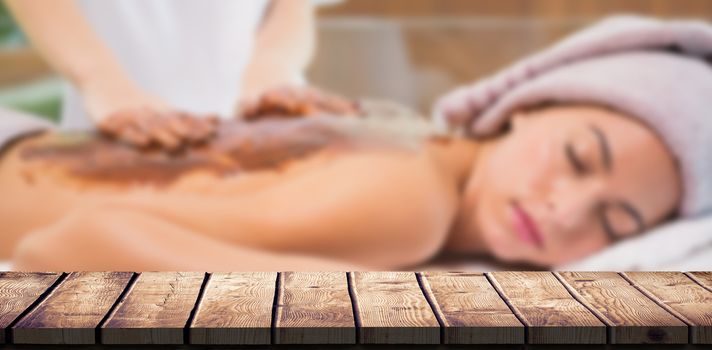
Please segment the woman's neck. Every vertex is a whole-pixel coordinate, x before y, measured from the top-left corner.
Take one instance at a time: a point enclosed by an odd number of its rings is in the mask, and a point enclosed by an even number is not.
[[[472,140],[463,138],[446,136],[430,136],[426,141],[426,150],[436,163],[438,169],[441,170],[447,181],[455,185],[459,194],[467,181],[473,164],[476,160],[479,149],[479,143]]]
[[[487,253],[486,247],[480,233],[472,231],[473,223],[476,221],[474,207],[478,204],[470,198],[466,199],[464,195],[467,188],[468,197],[476,197],[477,189],[485,185],[480,179],[480,171],[484,168],[487,155],[492,149],[495,141],[477,141],[465,139],[458,139],[455,146],[448,151],[448,156],[444,158],[451,163],[450,168],[457,182],[458,204],[457,213],[450,228],[449,233],[443,248],[443,252],[474,254]]]

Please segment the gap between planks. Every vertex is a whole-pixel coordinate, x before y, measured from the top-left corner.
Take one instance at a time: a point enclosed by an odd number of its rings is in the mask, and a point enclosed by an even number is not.
[[[190,313],[183,330],[183,344],[191,344],[191,340],[190,329],[194,321],[196,315],[201,306],[202,302],[205,292],[205,290],[212,275],[210,272],[206,272],[205,274],[194,305]]]
[[[529,327],[526,322],[523,316],[516,307],[513,306],[510,302],[505,296],[503,291],[501,287],[497,281],[491,274],[491,272],[485,272],[484,275],[487,280],[492,286],[495,290],[499,296],[518,320],[524,327],[524,344],[528,343],[529,335]]]
[[[131,277],[127,285],[107,313],[102,319],[97,326],[95,330],[95,344],[102,344],[101,337],[101,329],[109,319],[116,311],[118,307],[125,299],[130,292],[133,288],[140,274],[139,272],[133,272]]]
[[[691,342],[691,323],[681,318],[677,312],[673,312],[655,297],[639,286],[621,272],[552,272],[575,299],[603,322],[607,328],[607,344],[637,344],[641,343],[676,344]],[[612,310],[606,305],[611,302],[610,298],[617,298],[620,310]],[[606,292],[607,286],[613,290]]]
[[[642,293],[668,312],[686,324],[688,329],[687,336],[687,340],[688,344],[701,344],[698,342],[706,343],[704,339],[700,340],[700,336],[704,338],[697,327],[705,327],[705,325],[700,325],[688,317],[679,312],[663,301],[646,287],[636,282],[632,277],[627,275],[624,271],[619,274],[634,287],[638,289]],[[711,290],[698,280],[689,272],[679,273],[694,285],[700,287],[701,289],[712,293],[712,290]]]
[[[685,275],[703,288],[711,292],[712,292],[712,288],[710,288],[707,284],[700,280],[700,279],[690,272],[684,272]]]
[[[637,284],[628,276],[623,271],[618,274],[635,288],[662,308],[666,311],[674,316],[687,325],[688,329],[688,343],[692,343],[692,337],[693,327],[694,323],[684,316],[661,301],[654,295],[644,287]]]
[[[69,274],[70,273],[62,272],[55,282],[46,290],[38,296],[38,298],[28,307],[22,312],[10,323],[8,325],[4,331],[5,333],[6,344],[14,344],[14,335],[12,330],[18,322],[35,309],[55,291],[60,284],[62,284]]]
[[[354,271],[346,272],[347,282],[347,288],[352,307],[352,314],[354,318],[355,328],[355,344],[360,345],[361,343],[360,339],[361,337],[361,327],[362,325],[361,320],[361,316],[359,311],[358,300],[355,296],[354,283]]]
[[[442,311],[439,304],[435,300],[434,294],[427,278],[423,278],[422,273],[420,272],[415,272],[416,279],[421,290],[427,302],[430,306],[440,327],[440,344],[445,344],[445,332],[446,322],[445,316]]]
[[[277,306],[282,297],[283,276],[283,272],[277,272],[275,283],[275,290],[273,298],[271,317],[270,326],[270,344],[276,344],[277,320],[281,317],[282,309]]]
[[[588,302],[586,302],[576,290],[565,281],[558,271],[552,271],[552,273],[557,279],[564,287],[569,293],[572,297],[586,308],[603,323],[606,327],[606,344],[610,344],[613,343],[613,334],[612,327],[614,326],[612,322],[604,315],[599,311],[591,306]]]

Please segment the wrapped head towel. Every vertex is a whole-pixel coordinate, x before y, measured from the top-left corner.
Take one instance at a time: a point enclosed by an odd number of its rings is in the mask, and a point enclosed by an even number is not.
[[[679,213],[685,218],[712,213],[712,26],[700,21],[663,21],[644,17],[620,16],[607,19],[573,35],[539,53],[524,59],[488,78],[460,88],[440,99],[435,106],[434,115],[438,124],[464,127],[467,132],[475,137],[491,135],[501,130],[515,109],[551,102],[572,103],[594,103],[618,110],[637,118],[657,132],[679,162],[684,184],[683,199]]]

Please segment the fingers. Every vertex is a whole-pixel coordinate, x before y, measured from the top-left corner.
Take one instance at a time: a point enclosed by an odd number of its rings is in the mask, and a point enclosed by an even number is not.
[[[136,128],[132,126],[133,127],[127,127],[122,129],[117,132],[117,137],[120,141],[128,144],[135,145],[142,148],[148,147],[150,143],[150,139]]]
[[[335,94],[324,92],[314,88],[312,93],[316,100],[320,109],[334,115],[353,115],[358,113],[358,108],[356,102]]]
[[[260,97],[249,97],[240,101],[238,107],[237,111],[238,116],[246,119],[250,119],[258,114],[258,110],[260,106]]]
[[[131,125],[132,123],[130,119],[130,113],[126,113],[126,111],[120,111],[109,117],[101,121],[98,125],[99,131],[107,135],[114,135],[118,134],[125,128]]]
[[[287,115],[293,115],[298,114],[300,110],[299,105],[299,97],[296,90],[288,87],[281,88],[270,91],[264,94],[262,98],[261,105],[263,107],[268,111],[277,111]]]
[[[209,115],[203,115],[196,117],[185,114],[181,118],[186,125],[188,126],[190,131],[187,135],[186,139],[191,143],[196,144],[204,142],[211,138],[215,134],[219,120],[217,116]]]
[[[358,108],[356,102],[334,94],[327,93],[315,87],[303,87],[285,86],[269,90],[257,97],[243,100],[239,106],[240,116],[248,120],[254,120],[263,117],[297,117],[323,115],[334,115],[338,116],[358,114]]]
[[[167,123],[166,123],[169,130],[180,139],[183,139],[187,138],[191,131],[190,126],[188,122],[186,122],[185,118],[181,113],[178,117],[174,118],[168,118]]]
[[[142,108],[117,112],[101,122],[98,127],[103,134],[123,142],[140,148],[155,147],[170,152],[179,151],[190,145],[202,143],[208,140],[215,135],[220,119],[215,115],[196,115],[170,110],[159,110]]]
[[[132,114],[127,111],[120,111],[101,121],[98,125],[99,131],[103,134],[110,137],[115,138],[124,143],[143,147],[147,146],[150,142],[149,138],[135,125]]]

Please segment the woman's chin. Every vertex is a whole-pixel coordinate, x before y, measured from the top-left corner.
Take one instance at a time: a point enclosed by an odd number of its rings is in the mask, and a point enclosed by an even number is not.
[[[500,261],[507,263],[534,265],[544,267],[552,266],[552,263],[546,254],[532,251],[532,247],[528,246],[528,244],[505,232],[499,232],[492,230],[490,235],[484,235],[483,239],[491,255]]]
[[[518,262],[523,260],[527,257],[522,250],[522,247],[508,237],[506,237],[506,232],[500,232],[497,230],[488,230],[489,234],[484,234],[483,239],[484,243],[491,254],[501,261],[510,262]]]
[[[547,249],[541,249],[522,239],[515,233],[511,231],[503,225],[501,226],[493,220],[489,222],[483,222],[481,239],[485,250],[496,259],[505,263],[509,263],[533,265],[548,268],[576,262],[589,256],[605,248],[605,245],[590,246],[583,242],[563,249],[560,247],[550,247]]]

